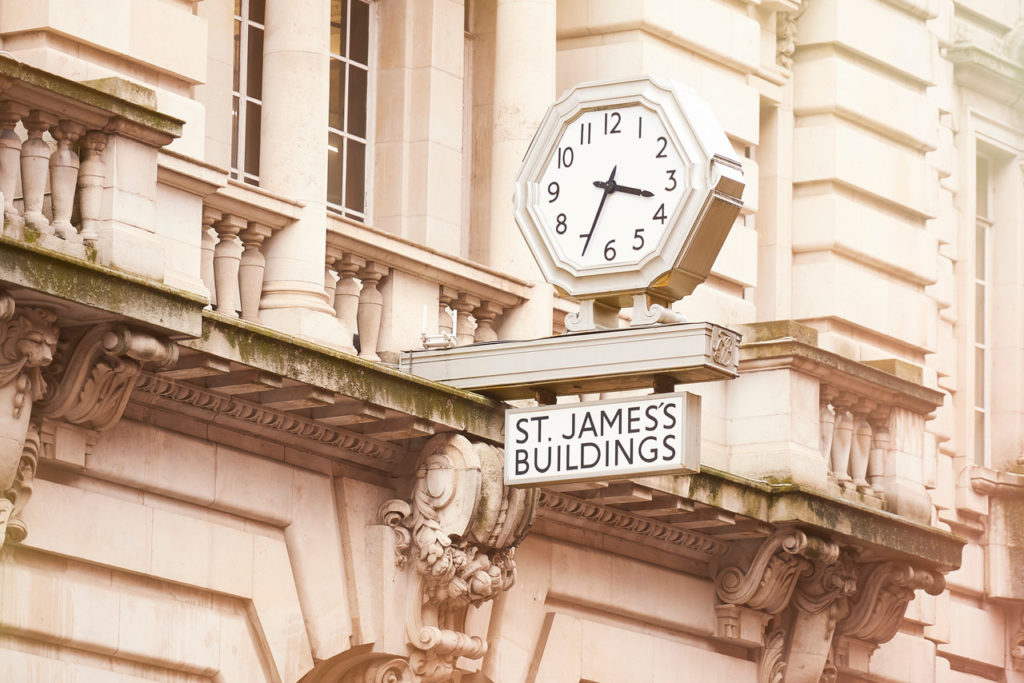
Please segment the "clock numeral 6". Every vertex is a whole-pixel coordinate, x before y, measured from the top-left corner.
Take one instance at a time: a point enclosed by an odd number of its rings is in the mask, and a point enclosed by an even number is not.
[[[606,245],[604,249],[604,258],[608,261],[612,261],[616,256],[616,252],[613,246],[616,240],[612,239]]]
[[[637,228],[634,233],[634,243],[632,246],[633,250],[638,250],[642,249],[645,243],[644,236],[643,237],[644,228]]]
[[[560,188],[558,182],[552,182],[548,184],[547,190],[550,196],[549,203],[552,203],[558,199],[560,192]]]
[[[566,233],[567,227],[567,219],[566,214],[560,213],[557,217],[556,227],[555,229],[557,234],[561,235]]]

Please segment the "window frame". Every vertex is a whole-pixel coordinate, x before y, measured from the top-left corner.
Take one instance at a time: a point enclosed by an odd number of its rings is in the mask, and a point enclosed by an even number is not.
[[[250,31],[254,29],[262,32],[265,40],[266,29],[264,8],[264,22],[260,23],[251,18],[252,13],[250,9],[252,0],[235,0],[237,12],[233,10],[232,20],[233,38],[237,36],[237,51],[233,56],[232,93],[232,121],[229,177],[258,187],[260,183],[257,157],[257,174],[250,173],[245,170],[248,151],[246,143],[247,137],[246,132],[251,125],[257,125],[258,134],[254,139],[258,158],[262,141],[262,125],[249,122],[249,104],[255,105],[258,113],[262,114],[263,99],[262,94],[263,66],[261,61],[260,70],[260,97],[256,98],[251,95],[252,89],[249,83],[249,47]]]

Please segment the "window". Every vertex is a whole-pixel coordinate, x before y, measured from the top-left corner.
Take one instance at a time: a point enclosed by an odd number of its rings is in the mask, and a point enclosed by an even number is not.
[[[990,383],[990,336],[989,332],[991,279],[992,190],[990,180],[990,165],[987,159],[978,157],[976,169],[976,212],[974,242],[974,332],[973,336],[974,366],[974,395],[973,406],[974,428],[974,460],[977,465],[986,465],[989,459],[990,431],[989,387]]]
[[[260,141],[262,94],[264,20],[264,0],[235,0],[234,31],[234,62],[232,118],[231,176],[253,185],[259,185]]]
[[[331,0],[331,13],[330,104],[328,134],[328,189],[327,202],[330,208],[347,216],[361,220],[366,219],[366,169],[370,36],[370,6],[362,0]]]

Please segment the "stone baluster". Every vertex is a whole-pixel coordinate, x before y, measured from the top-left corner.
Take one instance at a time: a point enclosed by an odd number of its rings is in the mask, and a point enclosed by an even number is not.
[[[201,238],[201,252],[200,277],[209,292],[211,305],[216,306],[217,301],[215,281],[214,260],[214,252],[217,239],[216,234],[212,226],[221,216],[220,212],[204,206],[202,215]]]
[[[240,259],[238,277],[241,314],[242,320],[259,323],[259,306],[262,292],[265,266],[266,261],[261,249],[263,241],[273,233],[270,227],[250,221],[245,228],[240,231],[239,236],[243,249]]]
[[[231,316],[236,316],[236,304],[239,298],[239,282],[238,278],[242,246],[237,237],[240,231],[248,226],[246,220],[235,215],[225,214],[213,226],[219,237],[214,253],[214,264],[215,286],[218,296],[216,312]]]
[[[82,154],[81,166],[78,177],[79,188],[80,234],[84,242],[88,244],[94,243],[98,238],[98,225],[102,203],[102,196],[105,177],[103,154],[106,144],[106,136],[98,131],[89,131],[82,140],[80,146]]]
[[[356,352],[353,344],[354,334],[358,328],[358,313],[362,286],[356,275],[366,264],[365,260],[348,253],[344,253],[339,257],[334,258],[333,265],[338,277],[335,287],[335,296],[333,302],[337,318],[341,322],[344,337],[343,343],[339,344],[342,350],[352,354]]]
[[[884,491],[885,462],[890,441],[889,424],[889,408],[885,406],[879,406],[871,414],[869,418],[873,429],[873,437],[868,466],[867,475],[868,482],[874,491],[879,492]]]
[[[28,108],[14,102],[7,100],[0,103],[0,192],[2,196],[4,217],[19,233],[23,222],[14,205],[14,199],[19,171],[22,145],[22,141],[14,129],[17,123],[24,117],[28,115]]]
[[[857,397],[842,391],[839,396],[833,399],[832,404],[836,412],[836,421],[830,455],[831,473],[840,484],[844,486],[850,482],[849,467],[849,460],[853,439],[854,419],[850,409],[856,403]]]
[[[853,409],[854,423],[854,431],[849,466],[849,472],[854,486],[860,491],[869,491],[870,487],[867,480],[867,474],[872,438],[872,429],[868,419],[871,412],[876,406],[875,402],[862,398]]]
[[[439,292],[438,308],[438,333],[450,335],[454,333],[453,321],[451,313],[452,310],[451,305],[458,296],[458,292],[447,286],[441,284]]]
[[[327,245],[325,253],[324,278],[324,288],[328,298],[329,302],[333,305],[336,299],[337,284],[340,277],[336,275],[333,269],[334,262],[342,257],[343,252],[338,248]]]
[[[360,292],[357,319],[360,347],[359,357],[369,360],[380,361],[377,350],[383,313],[383,295],[378,289],[380,282],[388,273],[388,267],[368,261],[365,266],[358,271],[357,276],[362,282],[362,288]]]
[[[23,122],[28,132],[28,139],[22,144],[21,157],[22,184],[24,203],[24,218],[27,225],[46,235],[53,233],[53,229],[42,212],[43,203],[51,153],[49,145],[42,139],[42,135],[58,122],[56,118],[39,110],[32,110],[29,116]]]
[[[456,327],[456,345],[460,346],[474,343],[475,331],[475,325],[470,319],[470,314],[480,306],[481,302],[478,298],[468,294],[461,293],[450,306],[457,312]]]
[[[820,448],[822,456],[826,463],[830,462],[833,437],[835,425],[835,414],[830,404],[838,395],[838,390],[830,385],[821,384],[819,391],[819,400]]]
[[[495,319],[502,314],[503,308],[496,303],[489,301],[482,301],[481,305],[473,310],[473,315],[477,325],[474,341],[479,342],[494,341],[498,339],[497,333],[494,327]]]
[[[85,132],[85,127],[67,119],[61,119],[56,127],[51,128],[50,133],[59,144],[49,160],[53,229],[57,236],[71,242],[81,243],[82,239],[78,232],[71,224],[71,220],[80,164],[79,156],[72,147]]]

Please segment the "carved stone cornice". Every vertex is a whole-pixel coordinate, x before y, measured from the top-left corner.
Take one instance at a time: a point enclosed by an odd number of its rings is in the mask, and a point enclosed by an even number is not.
[[[640,517],[621,510],[613,509],[572,497],[548,491],[541,491],[538,502],[541,513],[554,513],[567,515],[612,529],[645,537],[651,540],[703,554],[710,557],[724,554],[730,548],[728,543],[700,533],[668,525],[649,518]]]
[[[390,463],[400,458],[404,451],[386,442],[378,441],[350,431],[321,424],[313,420],[288,413],[274,410],[249,401],[212,392],[196,386],[165,379],[144,373],[137,386],[137,390],[157,398],[201,409],[215,415],[224,415],[248,422],[258,426],[322,444],[347,450],[372,459]]]
[[[396,566],[415,572],[414,589],[407,603],[406,637],[411,650],[409,662],[415,683],[438,683],[451,680],[459,657],[478,659],[487,652],[485,640],[464,632],[467,607],[492,599],[515,583],[514,550],[524,537],[535,515],[537,490],[512,489],[503,485],[501,449],[482,443],[474,444],[461,435],[448,433],[431,438],[419,454],[410,500],[392,499],[382,505],[378,514],[382,522],[394,530],[396,537]]]
[[[36,407],[38,416],[63,421],[97,431],[108,429],[120,419],[146,362],[151,363],[158,369],[165,369],[177,361],[177,346],[169,340],[121,325],[102,325],[90,329],[78,339],[67,344],[61,344],[57,358],[47,371],[47,377],[55,379]]]

